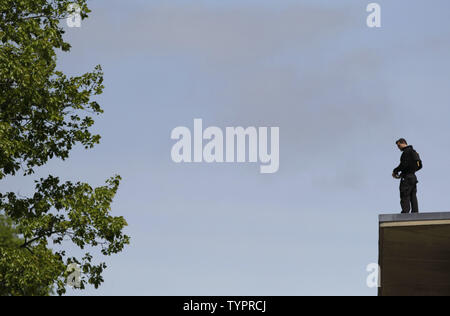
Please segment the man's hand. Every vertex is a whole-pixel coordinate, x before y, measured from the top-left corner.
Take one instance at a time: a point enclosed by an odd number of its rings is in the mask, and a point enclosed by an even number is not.
[[[400,179],[401,178],[398,174],[394,173],[393,172],[392,177],[396,179]]]

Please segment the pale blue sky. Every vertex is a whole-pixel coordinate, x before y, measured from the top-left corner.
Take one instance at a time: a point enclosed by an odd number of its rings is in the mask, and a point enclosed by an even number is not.
[[[404,136],[420,151],[425,167],[419,177],[419,200],[422,211],[449,211],[448,177],[450,97],[450,12],[449,1],[378,1],[382,7],[382,29],[370,29],[365,25],[367,1],[267,1],[255,0],[223,1],[145,1],[91,0],[92,16],[78,29],[67,29],[67,38],[73,45],[72,53],[60,56],[60,68],[72,75],[90,71],[97,63],[104,67],[106,91],[99,99],[105,111],[94,128],[103,136],[102,143],[90,152],[77,148],[67,162],[54,161],[40,170],[36,177],[52,173],[68,180],[79,180],[98,185],[116,172],[124,178],[113,207],[114,214],[125,216],[133,243],[121,254],[107,259],[106,283],[98,290],[89,289],[82,294],[195,295],[376,295],[376,290],[366,288],[366,265],[377,261],[378,213],[400,212],[398,185],[389,175],[400,159],[394,141]],[[171,130],[179,125],[192,128],[193,118],[202,118],[205,126],[280,126],[280,171],[271,175],[260,174],[258,164],[176,164],[171,161]],[[2,189],[28,193],[34,178],[15,177],[0,185]]]

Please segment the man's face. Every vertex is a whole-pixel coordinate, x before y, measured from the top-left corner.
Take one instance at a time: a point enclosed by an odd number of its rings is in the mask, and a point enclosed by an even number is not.
[[[397,147],[400,148],[398,149],[402,151],[407,145],[399,142],[398,144],[397,142]]]

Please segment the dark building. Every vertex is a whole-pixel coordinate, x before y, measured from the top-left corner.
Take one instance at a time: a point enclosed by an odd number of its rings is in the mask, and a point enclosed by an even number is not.
[[[424,213],[421,214],[380,215],[379,224],[379,261],[381,278],[379,292],[379,296],[450,296],[450,213]]]

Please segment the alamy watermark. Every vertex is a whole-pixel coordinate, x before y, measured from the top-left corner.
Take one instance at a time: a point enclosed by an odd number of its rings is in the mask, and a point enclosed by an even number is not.
[[[171,139],[178,140],[173,146],[171,152],[171,157],[174,162],[179,163],[203,162],[210,163],[221,163],[225,162],[230,163],[241,163],[245,162],[256,163],[261,162],[260,173],[276,173],[279,169],[279,127],[270,127],[270,142],[269,139],[269,127],[249,127],[244,129],[243,127],[226,127],[225,132],[220,128],[212,126],[203,130],[203,123],[202,119],[194,119],[194,126],[193,135],[189,128],[181,126],[173,129],[171,135]],[[208,142],[204,146],[204,139]]]
[[[81,19],[82,21],[81,14],[81,9],[79,5],[74,3],[68,5],[67,12],[68,10],[69,15],[66,20],[68,27],[73,28],[77,27],[77,28],[81,27]]]
[[[367,18],[367,26],[370,28],[380,28],[381,26],[381,6],[377,3],[369,3],[366,10],[370,13],[368,17]]]
[[[366,268],[366,270],[369,274],[366,280],[366,283],[367,287],[372,288],[378,288],[382,285],[380,285],[381,275],[381,270],[380,266],[376,263],[370,263]]]
[[[81,270],[79,265],[75,263],[70,263],[72,264],[69,264],[66,271],[68,274],[67,281],[67,285],[77,289],[81,287]]]

